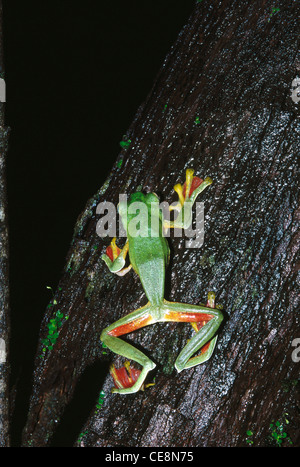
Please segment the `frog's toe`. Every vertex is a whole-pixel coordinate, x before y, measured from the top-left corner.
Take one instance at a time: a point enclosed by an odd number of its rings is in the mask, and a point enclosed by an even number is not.
[[[113,378],[115,387],[111,392],[119,392],[114,389],[120,390],[118,389],[127,389],[133,386],[136,382],[141,374],[141,370],[136,369],[130,367],[130,363],[126,360],[125,365],[117,369],[113,364],[110,368],[110,373]]]

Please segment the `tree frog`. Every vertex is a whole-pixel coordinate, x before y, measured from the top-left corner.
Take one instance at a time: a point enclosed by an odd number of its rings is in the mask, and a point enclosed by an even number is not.
[[[128,202],[120,202],[118,206],[119,213],[127,235],[126,245],[121,249],[117,246],[114,238],[102,258],[111,272],[121,276],[125,274],[132,268],[140,279],[148,301],[146,305],[139,308],[110,325],[102,331],[101,336],[102,343],[115,353],[136,362],[142,366],[141,370],[131,368],[128,360],[120,370],[111,365],[110,371],[116,387],[111,391],[123,394],[130,394],[144,389],[144,383],[148,373],[156,367],[155,363],[142,352],[119,337],[141,328],[159,322],[190,322],[196,332],[179,354],[175,362],[175,369],[179,372],[207,361],[212,355],[217,339],[216,333],[223,319],[223,313],[214,305],[215,294],[209,291],[206,306],[196,305],[167,301],[164,297],[165,271],[168,264],[170,252],[164,229],[175,228],[186,228],[190,226],[192,221],[192,209],[197,197],[213,181],[208,177],[204,180],[194,176],[194,170],[187,168],[185,185],[178,184],[173,187],[178,196],[178,203],[169,209],[177,211],[177,216],[173,221],[164,218],[160,209],[152,209],[158,208],[159,200],[156,194],[152,193],[144,194],[140,192],[133,193]],[[132,214],[132,204],[138,201],[143,208],[145,229],[138,235],[130,229],[130,223],[136,214]],[[127,253],[131,264],[126,268],[125,264]],[[194,356],[200,349],[200,353]]]

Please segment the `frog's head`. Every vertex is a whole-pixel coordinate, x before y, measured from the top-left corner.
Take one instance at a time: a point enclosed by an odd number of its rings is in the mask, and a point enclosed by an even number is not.
[[[136,192],[132,194],[131,194],[128,205],[129,204],[136,202],[141,202],[146,203],[149,207],[153,202],[155,203],[159,202],[158,196],[154,193],[151,193],[145,194],[141,192]]]
[[[129,201],[125,200],[120,201],[118,206],[118,210],[122,220],[122,221],[125,226],[130,219],[132,215],[135,216],[138,208],[138,204],[134,206],[134,203],[143,203],[147,208],[147,212],[151,212],[151,206],[154,202],[157,205],[159,202],[159,198],[155,193],[151,193],[145,194],[141,192],[136,192],[130,195]],[[133,212],[127,212],[130,206],[135,209],[131,210]]]
[[[136,192],[132,194],[131,193],[129,200],[125,200],[121,201],[120,202],[118,206],[118,210],[121,216],[121,217],[125,215],[129,206],[134,203],[139,202],[145,203],[150,208],[152,203],[159,203],[159,199],[157,195],[155,193],[151,193],[145,194],[141,192]]]
[[[136,192],[131,194],[129,199],[128,204],[129,205],[135,202],[145,202],[146,196],[148,196],[141,192]]]

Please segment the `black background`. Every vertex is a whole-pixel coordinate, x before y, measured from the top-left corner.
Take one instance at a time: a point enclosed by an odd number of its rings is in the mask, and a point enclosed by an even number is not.
[[[20,445],[21,431],[25,423],[32,381],[33,361],[36,350],[40,322],[52,293],[45,287],[50,286],[55,290],[63,267],[77,217],[84,207],[86,202],[101,186],[120,150],[119,145],[137,110],[148,94],[165,57],[194,8],[195,1],[139,1],[135,0],[106,2],[97,0],[80,2],[51,0],[25,1],[3,0],[4,28],[4,65],[6,85],[6,124],[11,128],[7,165],[8,206],[10,243],[11,331],[10,355],[11,359],[11,385],[15,406],[12,429],[12,445]],[[57,444],[66,445],[70,441],[66,432]]]

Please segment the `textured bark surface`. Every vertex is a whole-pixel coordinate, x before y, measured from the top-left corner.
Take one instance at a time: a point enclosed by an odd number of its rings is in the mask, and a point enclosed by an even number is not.
[[[122,150],[105,184],[87,204],[77,222],[63,275],[42,324],[41,339],[36,358],[33,389],[27,423],[23,435],[23,445],[39,446],[55,445],[55,431],[66,429],[64,419],[72,420],[75,444],[83,446],[242,446],[250,442],[257,446],[272,444],[271,421],[278,421],[295,445],[299,444],[298,364],[292,360],[292,341],[300,335],[299,325],[296,256],[299,245],[299,210],[297,186],[297,156],[299,149],[298,105],[291,97],[292,80],[297,76],[297,2],[285,0],[276,11],[272,2],[262,0],[257,2],[225,0],[198,3],[188,23],[183,29],[165,61],[150,93],[138,112],[126,135],[131,141],[129,148]],[[196,304],[205,302],[208,290],[216,291],[217,303],[223,304],[225,317],[213,358],[203,365],[176,374],[173,368],[176,357],[191,334],[191,326],[173,323],[153,325],[126,337],[148,353],[157,364],[155,386],[135,395],[123,396],[110,394],[112,380],[108,373],[108,364],[119,359],[109,351],[102,348],[99,338],[102,328],[147,302],[138,278],[132,272],[122,278],[111,275],[99,258],[110,240],[96,236],[96,204],[106,200],[117,204],[119,193],[131,193],[139,189],[156,192],[161,200],[176,201],[172,187],[179,181],[183,182],[186,167],[193,167],[199,176],[211,176],[215,182],[200,199],[205,202],[205,241],[201,249],[185,249],[185,238],[170,239],[172,254],[166,285],[166,299]],[[62,315],[57,339],[52,350],[47,345],[48,324],[59,310]],[[86,405],[84,419],[78,420],[76,403],[84,403],[85,398],[93,401],[93,406]],[[106,394],[97,400],[101,390]]]
[[[7,207],[6,182],[6,155],[8,140],[8,129],[5,125],[5,121],[4,102],[0,102],[0,446],[4,447],[9,445],[9,369],[8,348],[10,332],[9,309],[9,287],[8,264],[8,255],[9,251],[8,238]],[[0,78],[4,80],[3,59],[2,17],[2,2],[0,2]]]

